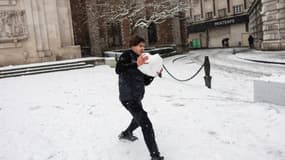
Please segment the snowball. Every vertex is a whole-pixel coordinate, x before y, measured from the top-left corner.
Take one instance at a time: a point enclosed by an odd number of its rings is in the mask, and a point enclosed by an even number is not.
[[[151,55],[148,53],[144,53],[143,57],[144,56],[147,56],[148,57],[147,64],[144,64],[138,67],[139,70],[143,73],[149,76],[156,77],[161,70],[162,69],[163,59],[158,55],[160,54]]]

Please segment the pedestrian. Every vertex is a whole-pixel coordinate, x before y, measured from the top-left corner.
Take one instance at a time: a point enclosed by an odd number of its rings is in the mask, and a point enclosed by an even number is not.
[[[254,39],[252,35],[250,35],[248,39],[249,45],[250,48],[254,48]]]
[[[229,47],[229,38],[225,38],[223,39],[222,40],[222,44],[223,48],[228,47]]]
[[[133,118],[127,129],[121,132],[118,139],[123,140],[134,141],[138,139],[137,137],[133,135],[133,131],[139,127],[141,127],[145,142],[150,154],[152,160],[162,160],[165,158],[160,155],[155,139],[155,136],[152,124],[146,112],[143,108],[142,101],[145,91],[145,85],[149,85],[153,81],[154,77],[147,76],[138,70],[138,66],[142,65],[147,63],[147,57],[143,56],[145,44],[145,40],[138,36],[133,36],[129,42],[131,50],[126,51],[120,56],[116,66],[116,72],[119,76],[119,98],[124,107],[129,111]]]

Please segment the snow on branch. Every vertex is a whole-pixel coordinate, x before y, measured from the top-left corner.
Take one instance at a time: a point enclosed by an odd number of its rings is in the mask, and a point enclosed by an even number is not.
[[[151,23],[162,23],[167,19],[171,17],[179,17],[179,13],[189,11],[189,0],[154,0],[150,2],[139,0],[124,0],[116,1],[118,0],[113,0],[114,2],[107,3],[103,4],[98,4],[90,0],[86,5],[89,12],[89,19],[97,20],[101,18],[105,20],[109,23],[119,22],[125,19],[128,19],[130,23],[131,29],[134,30],[139,27],[145,28],[149,27]]]

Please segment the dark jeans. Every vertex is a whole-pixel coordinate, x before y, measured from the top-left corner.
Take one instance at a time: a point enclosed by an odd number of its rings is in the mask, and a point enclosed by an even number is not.
[[[252,48],[254,48],[254,44],[253,43],[249,43],[249,47]]]
[[[151,121],[149,119],[146,112],[144,110],[141,102],[139,101],[128,101],[126,102],[122,102],[122,103],[125,107],[131,114],[133,117],[133,118],[129,126],[125,131],[131,133],[140,126],[142,130],[145,142],[150,153],[150,154],[152,157],[159,156],[159,153],[157,145],[155,139],[155,137]]]

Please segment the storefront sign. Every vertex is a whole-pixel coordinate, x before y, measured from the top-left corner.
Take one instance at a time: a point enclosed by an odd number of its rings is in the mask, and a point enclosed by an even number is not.
[[[188,26],[188,33],[192,33],[203,32],[207,30],[209,28],[216,27],[220,27],[234,24],[243,23],[248,23],[249,20],[248,15],[241,15],[239,16],[227,18],[216,20],[215,20],[204,22],[199,23]]]
[[[230,19],[226,20],[214,22],[214,26],[222,26],[231,24],[235,24],[235,19]]]

